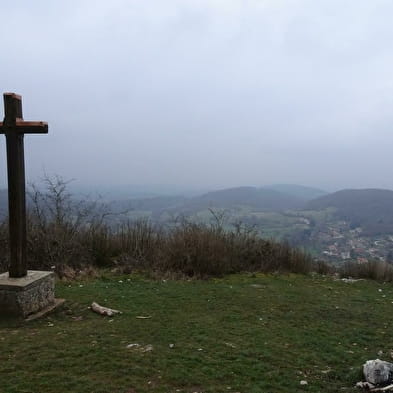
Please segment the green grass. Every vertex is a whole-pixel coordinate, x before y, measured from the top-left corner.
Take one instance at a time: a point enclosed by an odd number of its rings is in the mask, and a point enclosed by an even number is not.
[[[359,371],[365,360],[377,358],[379,349],[384,352],[383,359],[388,360],[388,355],[393,348],[393,339],[390,333],[393,296],[393,285],[362,281],[350,284],[328,278],[291,275],[237,275],[226,278],[204,281],[154,281],[135,276],[107,277],[92,281],[57,284],[57,296],[67,299],[65,307],[43,319],[27,323],[0,320],[0,393],[90,392],[98,393],[109,392],[136,393],[151,392],[239,392],[243,393],[278,392],[354,392],[353,384],[361,378]],[[103,317],[91,312],[87,306],[93,301],[122,310],[124,314],[111,318]],[[154,346],[151,352],[125,348],[132,343]],[[300,386],[300,380],[307,380],[308,386]],[[138,319],[137,316],[150,316],[150,319]]]

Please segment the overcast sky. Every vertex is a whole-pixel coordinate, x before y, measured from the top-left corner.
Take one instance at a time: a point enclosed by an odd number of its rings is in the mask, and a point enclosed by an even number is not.
[[[17,0],[0,4],[0,90],[22,94],[25,120],[43,120],[49,123],[49,135],[29,135],[25,137],[26,171],[30,182],[46,173],[77,179],[78,183],[87,185],[150,184],[173,184],[190,187],[219,187],[276,183],[296,183],[331,189],[358,187],[376,187],[393,188],[393,2],[388,0],[90,0],[44,1]],[[1,186],[6,186],[5,138],[1,136],[0,151]]]

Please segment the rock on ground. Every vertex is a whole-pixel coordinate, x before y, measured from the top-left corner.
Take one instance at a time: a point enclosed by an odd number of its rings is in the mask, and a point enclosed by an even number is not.
[[[379,358],[375,360],[370,360],[366,362],[363,366],[363,370],[366,381],[374,385],[387,385],[393,381],[393,364],[385,361],[381,361]]]

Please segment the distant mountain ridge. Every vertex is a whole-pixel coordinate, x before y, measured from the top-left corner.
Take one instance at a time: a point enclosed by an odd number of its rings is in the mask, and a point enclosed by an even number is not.
[[[325,192],[309,187],[290,185],[277,186],[277,188],[282,187],[283,191],[276,190],[268,187],[259,187],[243,186],[211,191],[205,193],[194,197],[178,196],[165,196],[141,198],[133,198],[113,201],[111,205],[116,206],[116,210],[125,210],[129,209],[143,211],[151,211],[158,213],[165,211],[172,213],[193,214],[199,211],[211,208],[236,208],[245,207],[250,208],[255,211],[278,211],[304,208],[305,203],[315,195],[321,195]]]
[[[311,200],[328,194],[328,192],[317,188],[300,185],[292,184],[276,184],[263,187],[269,189],[279,191],[279,192],[294,196],[304,200]]]
[[[335,217],[339,220],[348,221],[352,227],[362,227],[365,234],[375,235],[376,234],[393,233],[393,191],[380,189],[348,189],[329,194],[322,190],[306,186],[278,184],[270,186],[258,187],[236,187],[207,192],[198,196],[169,196],[165,195],[145,198],[129,198],[114,200],[108,204],[112,211],[117,212],[125,211],[146,212],[151,217],[160,217],[162,213],[191,215],[212,208],[236,209],[258,212],[274,212],[294,210],[320,210],[330,208],[335,208]],[[0,190],[0,214],[4,217],[7,213],[7,190]],[[320,195],[313,199],[313,195]]]
[[[271,189],[245,186],[243,187],[238,187],[209,192],[198,197],[194,197],[187,202],[186,206],[195,208],[212,207],[227,208],[237,206],[248,206],[255,209],[268,211],[277,210],[296,209],[301,207],[304,205],[304,201],[297,197]]]
[[[393,191],[382,189],[349,189],[340,191],[326,195],[308,202],[306,207],[311,210],[318,210],[332,207],[336,209],[336,216],[341,219],[349,221],[352,227],[362,227],[366,234],[374,234],[393,233]]]

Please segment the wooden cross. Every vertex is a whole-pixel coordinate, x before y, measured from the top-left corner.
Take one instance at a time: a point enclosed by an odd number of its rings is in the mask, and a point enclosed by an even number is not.
[[[15,278],[27,275],[26,249],[26,208],[25,185],[24,148],[24,134],[29,133],[48,133],[48,123],[40,122],[24,121],[22,113],[22,103],[21,96],[11,93],[4,93],[4,121],[0,123],[0,133],[6,135],[8,182],[9,216],[10,246],[10,257],[9,276]]]

